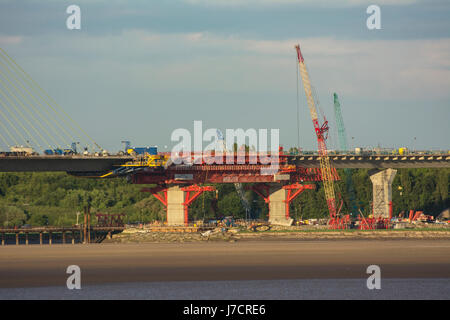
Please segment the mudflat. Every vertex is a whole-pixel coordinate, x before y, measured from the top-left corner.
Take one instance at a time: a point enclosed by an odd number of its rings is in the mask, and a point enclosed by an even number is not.
[[[366,268],[370,265],[380,265],[382,278],[450,278],[450,240],[339,240],[303,241],[297,240],[267,241],[218,242],[158,243],[67,245],[23,245],[17,246],[13,245],[0,247],[0,288],[17,287],[65,286],[68,275],[65,271],[69,265],[78,265],[81,269],[82,285],[124,282],[172,281],[234,280],[302,279],[367,278]]]

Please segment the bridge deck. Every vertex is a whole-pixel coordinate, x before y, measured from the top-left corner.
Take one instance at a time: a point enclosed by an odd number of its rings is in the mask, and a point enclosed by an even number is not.
[[[429,154],[427,155],[330,155],[332,165],[336,168],[376,168],[380,169],[389,168],[397,169],[404,168],[450,168],[450,154]],[[289,157],[289,162],[301,166],[308,168],[319,167],[319,155],[300,155],[298,156]]]
[[[55,172],[59,171],[66,172],[81,172],[85,173],[106,172],[111,170],[116,166],[120,165],[132,160],[132,157],[116,156],[100,157],[78,156],[29,156],[21,157],[9,156],[7,157],[0,157],[0,172]]]
[[[55,172],[59,171],[63,172],[78,173],[81,175],[97,175],[100,173],[107,172],[122,164],[132,160],[132,157],[122,156],[95,157],[91,156],[27,156],[23,157],[15,156],[10,156],[6,157],[0,157],[0,172]],[[446,154],[429,154],[427,155],[332,155],[330,157],[332,164],[335,168],[376,168],[380,169],[389,168],[450,168],[450,155]],[[307,168],[320,168],[319,155],[299,155],[297,156],[288,156],[288,163],[295,164]]]

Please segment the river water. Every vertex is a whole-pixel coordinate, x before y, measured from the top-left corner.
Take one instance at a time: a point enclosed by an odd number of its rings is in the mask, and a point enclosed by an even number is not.
[[[185,300],[213,299],[220,300],[235,300],[239,299],[248,300],[327,299],[395,299],[450,299],[450,279],[381,279],[381,289],[368,290],[365,279],[307,279],[285,280],[209,281],[152,282],[138,283],[114,283],[82,286],[80,290],[68,290],[65,285],[49,287],[17,288],[0,288],[0,299],[4,300],[31,299],[66,299],[70,300],[77,299],[135,299],[168,300],[180,299]]]

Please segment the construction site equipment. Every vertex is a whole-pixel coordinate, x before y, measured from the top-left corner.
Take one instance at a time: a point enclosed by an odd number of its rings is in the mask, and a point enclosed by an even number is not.
[[[296,45],[297,57],[299,65],[299,69],[303,84],[311,117],[317,138],[318,144],[318,150],[320,158],[320,165],[327,203],[329,211],[332,226],[336,222],[337,215],[335,195],[334,184],[332,176],[332,171],[330,159],[327,153],[326,139],[327,139],[329,127],[328,126],[328,122],[325,118],[321,126],[319,122],[316,105],[313,95],[309,76],[299,45]]]
[[[141,152],[139,156],[136,156],[135,160],[131,161],[119,166],[118,168],[107,173],[101,176],[101,178],[112,177],[120,176],[125,175],[149,168],[160,170],[163,170],[169,161],[170,155],[158,154],[156,147],[151,147],[149,148],[140,148],[128,149],[131,150]]]
[[[366,218],[359,216],[358,218],[359,222],[358,229],[363,230],[385,229],[389,229],[391,226],[390,220],[386,218],[378,217],[379,218],[371,217]]]
[[[122,142],[120,143],[124,144],[124,152],[127,153],[127,152],[131,147],[131,142],[127,140],[120,141]]]
[[[408,220],[410,222],[418,221],[423,222],[430,222],[434,221],[434,217],[433,216],[424,214],[423,211],[418,211],[414,212],[414,210],[410,210],[410,212]]]
[[[17,146],[13,146],[11,147],[10,148],[10,152],[21,153],[23,153],[27,155],[30,155],[34,153],[34,151],[31,147]]]
[[[363,230],[384,229],[388,229],[392,227],[391,220],[391,218],[385,218],[381,216],[375,217],[373,215],[369,215],[367,218],[359,208],[358,210],[359,212],[357,224],[357,229]]]
[[[157,155],[157,147],[135,147],[133,148],[129,148],[127,149],[127,153],[131,155]]]
[[[254,232],[261,231],[266,231],[270,230],[270,224],[269,224],[265,222],[254,222],[250,224],[247,229]]]
[[[406,147],[402,147],[398,149],[399,156],[400,155],[404,155],[408,153],[408,149]]]
[[[348,152],[347,138],[340,104],[337,93],[334,93],[333,98],[334,102],[334,106],[335,118],[338,131],[339,149],[344,152]],[[353,170],[349,168],[344,169],[346,177],[346,182],[347,190],[349,197],[349,208],[352,214],[357,214],[357,208],[355,198],[355,192],[352,178]]]

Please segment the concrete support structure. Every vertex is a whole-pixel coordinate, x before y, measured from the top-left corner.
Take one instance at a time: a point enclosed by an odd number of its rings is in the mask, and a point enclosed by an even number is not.
[[[144,188],[140,191],[152,193],[166,208],[167,216],[167,225],[172,226],[188,225],[188,208],[204,191],[213,191],[216,189],[211,186],[202,186],[194,185],[182,187],[178,185],[171,185],[167,187],[168,188],[160,186],[152,188]],[[158,193],[162,191],[164,195]]]
[[[167,188],[167,225],[185,225],[185,221],[184,204],[185,193],[180,187],[175,185],[176,186],[171,186]]]
[[[255,184],[250,188],[263,198],[267,204],[268,202],[269,210],[269,223],[276,224],[289,225],[293,222],[290,217],[289,206],[291,201],[295,199],[302,192],[307,189],[316,189],[314,184],[304,185],[296,183],[289,185],[283,185],[276,183],[268,185],[266,184]]]
[[[282,185],[278,184],[273,184],[275,185],[270,185],[269,190],[269,221],[271,223],[286,223],[290,216],[286,216],[286,210],[287,190],[282,188]]]
[[[372,213],[375,218],[390,218],[392,214],[392,183],[397,172],[397,170],[392,169],[388,169],[369,176],[373,184],[373,209]]]

